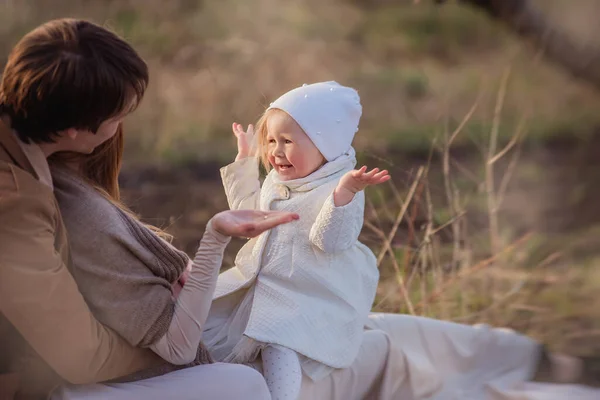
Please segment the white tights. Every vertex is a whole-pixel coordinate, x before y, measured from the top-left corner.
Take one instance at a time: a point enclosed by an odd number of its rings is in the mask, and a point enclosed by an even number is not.
[[[277,345],[269,345],[262,350],[263,373],[273,400],[296,400],[299,396],[302,379],[302,372],[299,358],[296,352],[288,348]]]

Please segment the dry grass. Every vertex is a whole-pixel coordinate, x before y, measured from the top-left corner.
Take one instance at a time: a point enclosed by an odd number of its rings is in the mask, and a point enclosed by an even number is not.
[[[584,355],[600,351],[600,347],[595,344],[600,334],[600,303],[595,294],[600,290],[600,273],[593,267],[599,259],[593,256],[583,264],[574,265],[566,251],[572,246],[566,243],[552,248],[541,256],[532,257],[537,242],[543,240],[538,232],[531,231],[516,237],[509,226],[502,224],[502,205],[518,164],[528,113],[523,114],[522,122],[504,148],[499,149],[497,134],[505,100],[510,73],[507,68],[494,107],[494,122],[488,136],[487,149],[482,149],[484,165],[477,183],[480,193],[475,196],[485,199],[487,218],[483,224],[470,224],[469,217],[473,215],[468,204],[476,198],[462,194],[455,181],[464,172],[453,166],[450,149],[480,104],[478,98],[454,132],[445,131],[439,146],[433,146],[441,160],[444,195],[434,204],[431,183],[428,179],[431,162],[418,168],[404,197],[392,183],[387,197],[394,200],[374,206],[370,196],[365,236],[379,252],[377,258],[382,274],[376,302],[376,310],[422,315],[465,323],[487,323],[497,326],[507,326],[530,335],[558,350]],[[441,207],[448,210],[445,220],[436,219],[432,210]],[[397,233],[402,222],[406,226],[402,237]],[[499,168],[502,158],[510,158]]]
[[[345,0],[284,2],[279,0],[223,1],[176,0],[165,2],[154,0],[4,0],[0,2],[0,54],[1,58],[21,35],[44,20],[60,16],[80,16],[110,26],[132,43],[151,64],[151,86],[143,105],[128,121],[128,161],[224,160],[234,152],[229,127],[232,121],[253,122],[269,102],[283,92],[304,82],[333,79],[356,87],[361,94],[365,112],[355,147],[382,154],[391,149],[403,151],[426,151],[446,118],[449,129],[454,129],[469,108],[483,81],[488,82],[481,98],[482,106],[474,115],[455,144],[469,146],[484,139],[494,118],[490,107],[507,64],[513,67],[511,85],[519,90],[510,91],[505,101],[503,123],[498,128],[498,143],[505,144],[518,121],[520,110],[531,106],[530,141],[566,132],[588,132],[600,119],[595,111],[600,105],[600,100],[587,89],[553,68],[535,61],[535,55],[482,16],[454,3],[437,9],[429,0],[417,5],[408,0],[375,9],[363,10]],[[583,24],[595,8],[592,1],[580,0],[577,7],[565,7],[565,1],[541,2],[550,12],[566,14],[565,23],[583,38],[596,37],[598,32],[595,22]]]
[[[364,240],[377,251],[382,277],[377,296],[377,310],[412,313],[469,323],[480,322],[510,326],[561,349],[577,352],[594,352],[600,334],[599,273],[597,269],[597,230],[553,236],[543,231],[525,232],[513,226],[508,211],[515,212],[530,227],[539,227],[543,216],[532,192],[508,190],[514,176],[527,174],[531,165],[518,164],[521,147],[525,141],[542,140],[555,135],[584,135],[600,122],[598,95],[546,64],[483,16],[453,4],[438,9],[423,0],[416,6],[409,0],[371,10],[362,10],[349,1],[222,0],[218,1],[180,0],[0,0],[0,61],[21,35],[47,19],[65,16],[83,17],[111,27],[132,43],[151,65],[151,86],[142,107],[128,120],[128,165],[138,161],[149,163],[230,159],[234,150],[229,127],[232,120],[251,123],[278,94],[304,82],[334,79],[358,88],[365,110],[356,144],[365,158],[374,153],[386,160],[389,154],[406,154],[417,150],[441,161],[436,167],[430,162],[395,179],[396,185],[371,190]],[[196,246],[199,228],[211,214],[208,210],[225,204],[221,196],[205,197],[206,188],[170,187],[164,181],[154,194],[141,190],[134,199],[142,202],[155,195],[157,206],[149,204],[144,213],[152,223],[160,214],[173,223],[173,234],[189,237],[190,246]],[[584,40],[594,40],[598,35],[597,0],[535,0],[560,23]],[[450,150],[463,145],[483,160],[479,166],[463,165]],[[197,199],[183,210],[177,198]],[[540,201],[554,200],[545,193],[540,193]],[[387,164],[403,163],[398,157]]]

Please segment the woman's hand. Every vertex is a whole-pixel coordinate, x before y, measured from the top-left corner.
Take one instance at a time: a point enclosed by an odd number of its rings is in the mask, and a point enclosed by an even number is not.
[[[245,132],[242,125],[234,122],[232,125],[233,132],[237,139],[238,153],[235,160],[237,161],[241,159],[249,157],[254,156],[252,146],[253,141],[254,137],[254,128],[252,124],[248,125],[248,127]]]
[[[215,230],[220,233],[227,236],[247,238],[255,237],[272,228],[299,219],[298,214],[287,212],[269,211],[247,210],[229,210],[216,214],[212,219],[212,225]]]

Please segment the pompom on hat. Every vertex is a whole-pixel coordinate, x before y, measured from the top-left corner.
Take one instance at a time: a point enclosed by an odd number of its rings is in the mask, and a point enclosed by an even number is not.
[[[268,109],[279,109],[285,112],[296,121],[319,150],[327,161],[331,161],[348,152],[355,134],[358,130],[359,121],[362,113],[362,108],[359,95],[355,89],[343,86],[334,81],[305,84],[284,94],[272,103]]]

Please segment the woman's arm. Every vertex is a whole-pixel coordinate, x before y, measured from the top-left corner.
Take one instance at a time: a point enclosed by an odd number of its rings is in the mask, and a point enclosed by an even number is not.
[[[150,347],[164,359],[174,364],[186,364],[192,362],[196,356],[204,325],[212,302],[212,298],[221,264],[224,250],[229,241],[231,236],[248,237],[253,237],[280,224],[286,223],[298,218],[297,214],[277,212],[264,212],[249,210],[227,211],[217,214],[209,223],[193,261],[192,269],[177,300],[173,317],[166,334]]]
[[[173,364],[180,365],[192,362],[196,355],[204,323],[208,315],[225,248],[230,241],[230,237],[221,234],[214,229],[211,220],[207,226],[199,247],[192,263],[192,268],[177,299],[173,316],[171,323],[165,335],[161,337],[158,341],[149,347],[160,356]]]
[[[90,384],[125,376],[156,364],[161,361],[149,351],[133,347],[114,331],[99,323],[88,307],[67,267],[54,247],[56,216],[54,209],[54,199],[38,192],[20,193],[15,185],[15,189],[2,187],[0,193],[0,311],[20,333],[45,362],[65,380],[77,384]],[[26,182],[16,182],[27,188]]]

